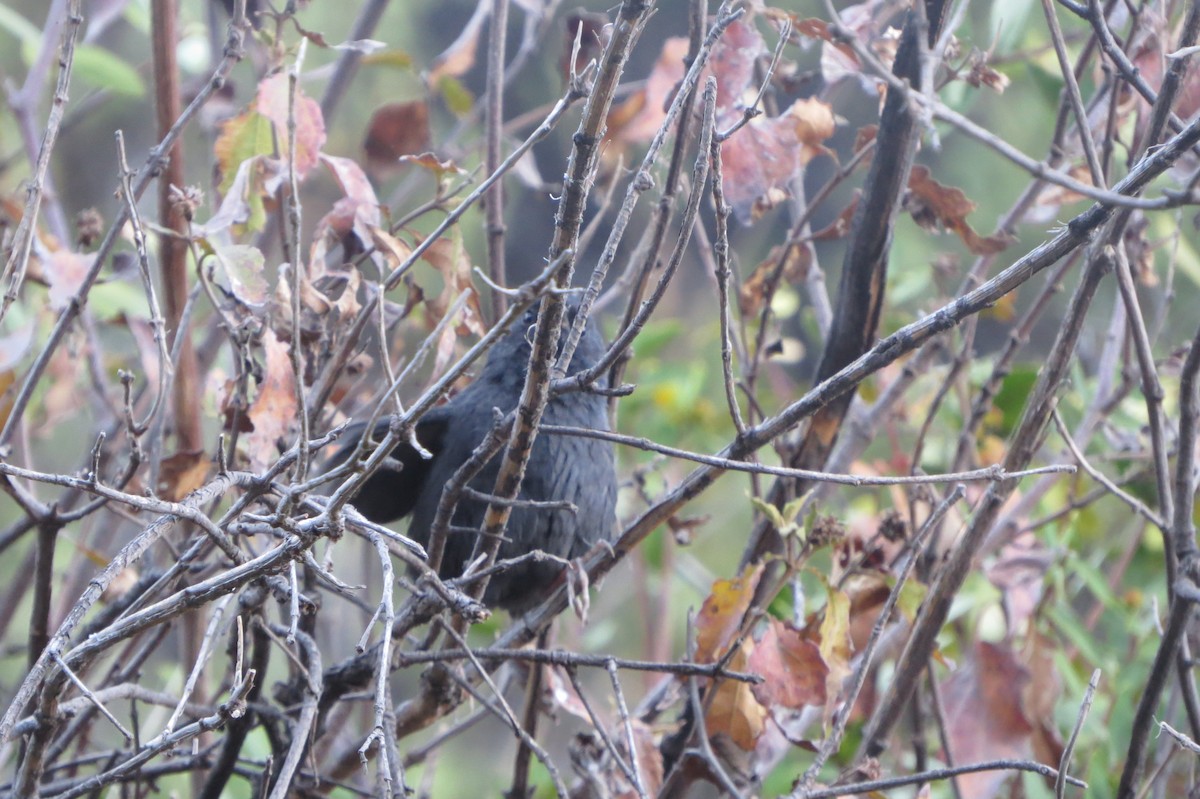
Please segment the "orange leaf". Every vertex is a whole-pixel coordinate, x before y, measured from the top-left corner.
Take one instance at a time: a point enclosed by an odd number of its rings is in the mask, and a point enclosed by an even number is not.
[[[265,360],[265,374],[256,396],[246,415],[253,428],[242,439],[253,471],[261,470],[274,461],[278,450],[278,442],[288,437],[296,419],[297,409],[293,373],[287,344],[280,342],[271,329],[267,328],[263,334],[263,348]]]
[[[454,42],[435,58],[427,77],[428,85],[435,86],[443,75],[458,77],[466,73],[475,63],[479,37],[483,23],[488,15],[489,6],[481,6],[470,19]]]
[[[665,110],[677,86],[685,74],[684,60],[689,49],[688,40],[683,37],[672,37],[664,41],[662,50],[646,82],[645,87],[610,112],[606,123],[613,141],[626,143],[647,141],[655,134],[665,117]]]
[[[743,681],[725,680],[719,683],[715,691],[708,711],[705,716],[706,727],[710,737],[723,733],[744,751],[752,751],[763,731],[768,712],[756,699],[751,686]],[[751,645],[750,640],[743,640],[729,663],[729,668],[740,671],[746,669]]]
[[[760,563],[756,566],[748,566],[740,577],[714,582],[711,593],[705,600],[696,620],[696,632],[697,644],[696,661],[702,663],[714,662],[739,628],[744,614],[751,604],[763,567]]]

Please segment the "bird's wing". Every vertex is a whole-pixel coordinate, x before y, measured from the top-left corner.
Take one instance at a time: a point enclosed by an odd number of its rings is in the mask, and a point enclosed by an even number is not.
[[[368,478],[353,501],[354,506],[367,518],[378,523],[390,522],[409,514],[413,509],[431,470],[433,458],[424,458],[409,442],[402,442],[393,449],[388,458],[399,463],[386,465]],[[436,458],[442,447],[449,417],[436,407],[420,419],[415,429],[418,442]],[[344,434],[345,442],[328,464],[327,470],[342,464],[354,451],[366,428],[365,422],[349,426]],[[375,425],[372,437],[378,442],[387,434],[389,424],[385,419]]]

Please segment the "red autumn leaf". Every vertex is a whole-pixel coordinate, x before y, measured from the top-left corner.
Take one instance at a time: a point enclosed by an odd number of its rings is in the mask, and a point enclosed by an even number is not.
[[[737,20],[728,27],[713,49],[708,65],[708,72],[716,77],[718,86],[716,102],[718,109],[733,110],[738,106],[746,89],[752,85],[756,76],[755,66],[757,59],[768,52],[763,39],[754,25],[743,20]]]
[[[303,179],[317,163],[326,138],[325,126],[319,103],[304,94],[300,87],[296,86],[294,104],[290,97],[291,90],[290,79],[286,73],[280,72],[263,80],[260,84],[256,102],[256,110],[270,121],[274,127],[276,140],[281,156],[286,159],[289,139],[289,120],[294,118],[296,147],[295,166],[298,179]]]
[[[633,95],[609,114],[607,126],[614,141],[625,143],[647,141],[655,135],[665,118],[666,110],[673,98],[686,71],[685,61],[689,48],[688,39],[681,37],[667,38],[643,89]],[[717,105],[717,118],[727,125],[741,113],[740,103],[746,90],[754,81],[756,60],[767,53],[763,39],[751,23],[736,21],[729,27],[713,49],[705,73],[715,76],[718,84]]]
[[[396,167],[399,158],[423,153],[429,149],[431,140],[428,103],[422,100],[387,104],[376,109],[369,122],[363,146],[370,166],[374,169],[386,170]]]
[[[755,119],[722,144],[722,153],[726,198],[741,222],[748,223],[787,197],[787,186],[814,156],[829,152],[822,143],[834,133],[836,121],[829,105],[815,98],[797,101],[779,117]]]
[[[818,646],[778,619],[770,618],[760,640],[756,642],[747,662],[749,670],[764,677],[765,681],[752,687],[753,696],[768,709],[779,706],[792,710],[810,706],[822,706],[827,702],[826,680],[829,670],[822,657]]]
[[[793,30],[796,35],[810,39],[826,41],[834,41],[833,37],[830,31],[828,21],[818,18],[807,18],[797,19],[793,18]]]
[[[947,738],[951,743],[954,762],[970,763],[1002,758],[1023,759],[1029,757],[1033,728],[1023,711],[1022,694],[1030,679],[1029,671],[1019,663],[1010,649],[1001,645],[982,642],[975,645],[971,658],[944,681],[941,687],[947,726]],[[963,799],[989,799],[996,796],[1009,774],[1004,772],[981,772],[957,777]]]
[[[380,204],[371,183],[359,165],[351,159],[321,154],[321,160],[331,171],[340,185],[345,196],[336,202],[332,208],[318,223],[314,233],[309,262],[314,271],[313,277],[323,272],[323,266],[330,243],[342,241],[353,232],[363,247],[370,246],[372,239],[371,229],[381,227]]]
[[[1062,693],[1062,679],[1055,664],[1061,648],[1056,641],[1043,634],[1033,633],[1028,637],[1019,657],[1030,672],[1031,678],[1023,693],[1023,706],[1026,716],[1034,727],[1031,743],[1033,755],[1039,761],[1045,763],[1060,763],[1065,747],[1054,712]]]

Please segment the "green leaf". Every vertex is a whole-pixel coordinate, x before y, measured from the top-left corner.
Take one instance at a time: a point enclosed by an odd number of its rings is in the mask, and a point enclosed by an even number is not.
[[[1107,577],[1090,564],[1079,558],[1069,555],[1066,567],[1067,573],[1078,577],[1101,604],[1108,609],[1114,609],[1120,602],[1109,586]]]
[[[148,319],[149,311],[145,291],[139,284],[122,280],[110,282],[97,283],[88,294],[88,307],[98,319],[111,320],[123,317],[127,319]]]
[[[270,289],[265,273],[265,259],[263,254],[258,248],[248,245],[232,245],[224,246],[213,244],[214,254],[221,264],[230,284],[230,291],[240,300],[250,306],[263,306],[269,297]]]
[[[0,29],[8,32],[18,39],[23,45],[31,43],[37,45],[41,40],[41,31],[20,14],[3,4],[0,4]]]
[[[405,70],[411,70],[413,65],[413,58],[404,51],[392,49],[379,52],[364,56],[361,60],[361,64],[397,68]]]
[[[275,144],[271,122],[264,116],[251,109],[223,123],[220,134],[214,146],[214,150],[221,176],[219,189],[222,194],[228,193],[242,163],[256,156],[275,154]]]
[[[784,518],[789,522],[794,522],[812,493],[812,489],[802,495],[785,504],[783,511]]]
[[[673,319],[662,320],[654,319],[646,324],[636,339],[634,345],[638,359],[643,359],[660,355],[672,343],[683,333],[683,327],[680,321]]]
[[[449,110],[458,116],[464,116],[472,110],[476,99],[457,78],[449,75],[443,75],[438,81],[438,89],[446,103]]]
[[[765,501],[758,497],[750,497],[753,506],[766,517],[774,528],[782,533],[788,524],[783,515],[775,506]]]
[[[128,4],[125,9],[124,16],[127,23],[138,32],[148,36],[151,31],[151,19],[149,11],[149,4],[145,2],[133,2]]]
[[[928,593],[928,587],[912,579],[908,579],[901,588],[896,606],[903,616],[910,621],[915,620],[920,606]]]
[[[1083,626],[1070,608],[1059,604],[1053,604],[1048,607],[1046,612],[1060,634],[1076,647],[1087,662],[1105,667],[1109,659],[1105,657],[1105,653],[1097,648],[1097,640],[1095,634]]]
[[[97,87],[106,89],[120,95],[131,96],[142,96],[145,92],[145,84],[136,70],[112,52],[94,45],[83,44],[77,46],[75,53],[75,74],[83,81]]]
[[[1019,422],[1027,399],[1037,379],[1037,369],[1032,367],[1017,367],[1005,378],[994,400],[994,406],[1002,412],[1003,418],[998,432],[1005,436],[1009,435]]]

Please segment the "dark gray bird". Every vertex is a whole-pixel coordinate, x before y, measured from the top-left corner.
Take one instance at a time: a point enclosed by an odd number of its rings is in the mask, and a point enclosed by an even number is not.
[[[479,377],[447,403],[428,412],[416,425],[416,438],[434,457],[425,460],[409,444],[398,445],[389,456],[399,462],[401,469],[380,471],[367,480],[353,503],[364,516],[381,524],[412,514],[408,535],[426,547],[443,488],[493,427],[493,407],[506,415],[516,407],[525,381],[537,309],[535,305],[493,346]],[[540,432],[535,441],[518,498],[522,500],[571,502],[577,511],[518,506],[513,508],[497,559],[511,559],[536,550],[563,558],[576,559],[599,541],[612,539],[615,521],[616,481],[613,449],[609,442]],[[492,576],[483,601],[518,614],[538,603],[563,570],[559,563],[528,563]],[[457,505],[440,570],[443,579],[460,576],[471,557],[488,502],[463,495]],[[543,415],[543,423],[609,430],[606,397],[586,391],[552,397]],[[597,326],[590,318],[567,372],[571,375],[595,365],[606,347]],[[485,495],[493,492],[502,456],[496,456],[468,485]],[[334,466],[346,460],[363,434],[365,424],[347,429],[347,442],[330,462]],[[578,302],[568,302],[562,337],[564,341]],[[386,421],[375,428],[375,438],[382,438],[388,429]]]

